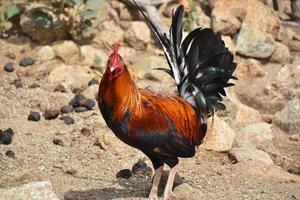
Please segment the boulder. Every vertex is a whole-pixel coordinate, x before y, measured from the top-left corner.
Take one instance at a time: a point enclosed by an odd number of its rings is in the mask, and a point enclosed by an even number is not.
[[[50,46],[47,45],[42,47],[37,51],[37,58],[40,62],[47,61],[51,60],[55,58],[55,54],[53,48]]]
[[[55,194],[52,188],[52,184],[48,181],[43,181],[39,182],[35,182],[29,183],[19,187],[15,187],[7,189],[0,189],[0,199],[7,199],[14,200],[12,199],[19,200],[17,199],[28,200],[59,200],[57,196]]]
[[[235,45],[230,36],[222,36],[222,40],[224,41],[225,45],[234,56],[236,53],[236,49]]]
[[[257,60],[250,58],[248,59],[240,59],[239,66],[240,66],[238,70],[240,72],[245,74],[250,77],[262,77],[266,75],[267,73],[262,67],[260,62]]]
[[[237,38],[236,45],[236,52],[244,56],[258,58],[266,58],[270,56],[272,56],[271,55],[275,49],[275,42],[271,35],[263,32],[253,27],[243,24]]]
[[[142,50],[142,49],[146,49],[148,43],[150,42],[151,38],[151,32],[147,24],[141,21],[133,21],[128,29],[125,33],[125,39],[129,46],[133,47],[134,48]]]
[[[64,61],[67,64],[74,64],[78,62],[80,57],[80,52],[79,48],[74,42],[70,40],[65,40],[67,41],[60,42],[55,44],[53,47],[54,52],[56,56],[57,57]]]
[[[275,49],[270,58],[270,61],[273,62],[284,64],[289,63],[291,59],[291,55],[288,47],[285,45],[281,43],[277,42],[275,42]]]
[[[238,146],[241,147],[247,147],[247,148],[251,147],[255,148],[262,147],[270,146],[272,143],[273,134],[272,133],[271,125],[267,123],[263,122],[259,122],[247,126],[241,129],[240,131],[236,132],[236,135],[235,140]]]
[[[106,63],[108,58],[108,54],[104,51],[101,49],[97,49],[90,45],[85,45],[80,47],[81,58],[82,62],[83,65],[92,66],[96,64],[98,66],[96,67],[100,67],[104,68],[106,65]]]
[[[82,67],[75,65],[70,65],[60,64],[49,73],[48,80],[49,82],[54,85],[62,84],[67,90],[70,90],[74,88],[79,88],[83,86],[86,86],[88,82],[90,79],[90,75]]]
[[[273,162],[269,154],[263,151],[253,148],[232,148],[228,153],[229,158],[234,162],[245,162],[253,160],[255,161],[255,160],[271,165],[273,165]]]
[[[220,118],[216,116],[214,118],[213,125],[211,120],[208,120],[208,124],[207,125],[208,129],[205,137],[204,142],[202,145],[205,149],[209,150],[218,151],[226,151],[230,149],[231,149],[234,139],[235,135],[235,131],[224,121]]]
[[[99,31],[93,40],[96,43],[100,45],[102,45],[107,44],[111,46],[117,41],[122,42],[124,38],[124,31],[113,21],[104,21],[106,22],[102,23],[99,29]]]
[[[255,110],[255,109],[243,104],[239,103],[237,105],[238,109],[236,114],[235,121],[237,125],[237,126],[241,127],[257,122],[262,121],[262,118],[258,110]]]
[[[292,63],[295,65],[300,65],[300,55],[295,55],[294,54]]]
[[[230,35],[232,36],[236,34],[240,28],[241,26],[241,22],[233,15],[229,13],[223,12],[219,12],[214,10],[212,14],[212,27],[214,31],[223,35]]]
[[[288,103],[282,110],[276,113],[273,119],[274,123],[278,125],[281,129],[285,130],[289,134],[299,134],[300,132],[300,97],[298,96],[296,96],[290,101]]]

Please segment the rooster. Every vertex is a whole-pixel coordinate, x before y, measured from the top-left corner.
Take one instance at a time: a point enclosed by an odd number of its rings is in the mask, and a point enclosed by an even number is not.
[[[184,9],[182,5],[178,6],[172,17],[172,22],[168,36],[160,32],[159,28],[148,18],[140,8],[136,5],[153,31],[162,46],[170,68],[159,68],[172,76],[176,83],[178,91],[177,95],[168,95],[138,88],[122,58],[118,53],[120,43],[115,43],[113,52],[108,58],[106,70],[100,83],[98,103],[102,115],[108,126],[120,140],[129,145],[142,151],[151,161],[155,170],[149,195],[149,199],[158,199],[157,192],[160,179],[163,173],[164,163],[170,167],[169,174],[162,199],[166,200],[173,196],[172,189],[179,157],[185,158],[194,156],[196,147],[202,143],[207,130],[207,119],[212,116],[216,110],[224,110],[225,106],[220,102],[226,94],[224,88],[235,85],[227,82],[231,79],[237,79],[232,75],[237,65],[233,61],[233,56],[225,46],[221,38],[208,28],[203,29],[199,28],[191,31],[182,42],[182,36]]]

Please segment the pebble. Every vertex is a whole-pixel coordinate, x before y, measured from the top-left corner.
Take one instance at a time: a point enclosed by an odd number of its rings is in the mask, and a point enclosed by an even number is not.
[[[117,178],[121,178],[128,179],[133,175],[131,170],[129,169],[123,169],[119,171],[116,175]]]
[[[45,119],[48,120],[56,119],[58,116],[60,112],[57,110],[46,110],[44,114]]]
[[[135,174],[144,174],[146,171],[148,166],[147,165],[143,160],[139,160],[138,162],[134,164],[132,168],[132,172]]]
[[[58,139],[54,138],[56,139],[53,139],[53,144],[61,146],[64,146],[64,144],[62,140]]]
[[[76,107],[75,110],[75,112],[84,112],[88,110],[86,107]]]
[[[4,70],[7,72],[13,72],[14,70],[13,63],[9,62],[4,65]]]
[[[8,145],[11,144],[12,140],[12,138],[14,134],[13,130],[10,128],[8,129],[7,129],[4,131],[0,130],[0,144]]]
[[[21,79],[16,79],[12,82],[10,83],[14,85],[15,85],[16,88],[20,88],[24,86],[23,85]]]
[[[68,115],[66,115],[61,117],[58,119],[63,120],[66,125],[70,125],[75,123],[74,119]]]
[[[82,132],[80,133],[86,136],[90,136],[92,133],[92,131],[90,129],[86,128],[82,128],[80,132]]]
[[[88,110],[92,110],[93,108],[94,106],[95,108],[95,104],[94,100],[90,99],[86,99],[88,100],[85,100],[82,106],[86,107]]]
[[[65,87],[61,84],[60,84],[55,87],[54,92],[60,92],[65,93],[66,91]]]
[[[69,169],[71,170],[66,170],[65,173],[71,175],[75,175],[77,172],[77,170],[73,169]]]
[[[80,94],[76,94],[74,98],[70,100],[72,101],[69,102],[69,105],[71,105],[75,108],[80,106],[80,102],[86,99],[86,97],[84,97],[84,96]]]
[[[27,87],[31,89],[32,89],[40,87],[40,85],[36,83],[34,83],[29,86]]]
[[[60,113],[66,114],[64,113],[69,113],[73,111],[73,106],[71,105],[65,105],[63,106],[62,106],[60,110],[62,112]]]
[[[31,65],[32,65],[36,62],[35,61],[32,57],[25,57],[20,61],[19,65],[25,67]]]
[[[36,121],[36,122],[40,120],[41,118],[40,114],[38,112],[30,111],[30,114],[28,116],[28,120],[31,121]]]
[[[88,86],[94,85],[98,85],[99,84],[98,80],[93,79],[88,82]]]
[[[7,150],[9,151],[6,151],[5,155],[10,158],[14,158],[15,157],[15,153],[11,150]]]
[[[72,91],[72,93],[76,94],[80,94],[82,91],[82,89],[80,88],[74,88]]]

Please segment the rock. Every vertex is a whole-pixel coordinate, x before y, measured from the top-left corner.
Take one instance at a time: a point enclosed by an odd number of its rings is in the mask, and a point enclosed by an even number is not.
[[[133,73],[138,79],[142,79],[147,78],[147,79],[159,81],[164,82],[168,82],[173,81],[171,77],[166,73],[160,70],[153,70],[156,68],[168,68],[167,60],[163,57],[157,56],[150,56],[146,57],[142,56],[136,60],[134,64],[129,66],[133,71]]]
[[[214,2],[214,7],[213,12],[222,12],[228,14],[230,14],[234,16],[242,22],[243,22],[243,25],[250,26],[253,30],[257,30],[261,32],[271,34],[271,37],[275,38],[279,32],[280,22],[274,10],[269,7],[265,6],[263,3],[258,0],[242,0],[244,1],[236,0],[219,0]]]
[[[224,12],[219,12],[215,10],[213,10],[212,15],[212,27],[214,31],[223,35],[231,35],[231,36],[235,35],[238,31],[240,29],[241,25],[240,21],[234,16],[231,14]]]
[[[76,94],[72,100],[71,98],[71,102],[70,100],[69,105],[71,105],[75,108],[80,106],[82,101],[87,99],[86,98],[84,95],[80,94]]]
[[[97,85],[99,85],[99,81],[94,79],[93,79],[88,82],[88,86]]]
[[[273,119],[273,122],[278,125],[281,129],[285,130],[289,134],[296,134],[300,133],[300,97],[297,96],[295,97],[287,103],[287,105],[280,111],[276,113]]]
[[[236,49],[237,53],[238,53],[245,56],[257,58],[266,58],[270,56],[272,56],[271,55],[275,49],[275,42],[271,35],[265,33],[247,25],[243,24],[237,38],[236,45]]]
[[[98,95],[99,85],[97,80],[97,84],[94,84],[90,86],[81,93],[81,94],[87,98],[92,99],[96,99],[96,98]]]
[[[22,186],[5,189],[0,189],[0,199],[9,199],[14,200],[12,199],[18,200],[16,199],[31,200],[59,200],[58,198],[53,191],[51,183],[48,181],[43,181],[39,182],[34,182],[28,183]]]
[[[80,56],[80,52],[78,46],[73,41],[68,40],[61,42],[54,45],[53,44],[53,49],[56,56],[57,57],[64,61],[67,64],[76,64],[79,60]]]
[[[204,12],[205,11],[199,11],[201,12],[197,12],[197,18],[198,18],[197,22],[197,26],[196,28],[200,27],[205,28],[210,28],[211,26],[211,18],[207,16]]]
[[[65,173],[71,175],[75,175],[77,172],[77,170],[73,169],[68,169],[70,170],[66,170]]]
[[[47,61],[51,60],[55,58],[55,54],[53,48],[51,46],[47,45],[42,47],[37,51],[37,58],[40,62]]]
[[[31,121],[39,121],[41,118],[40,114],[38,112],[30,111],[30,114],[28,116],[28,120]]]
[[[129,46],[133,47],[133,48],[141,50],[146,49],[147,44],[150,42],[151,38],[151,33],[149,27],[144,22],[140,21],[133,21],[131,24],[131,25],[127,31],[125,33],[125,39]]]
[[[15,153],[11,150],[9,150],[5,152],[5,155],[10,158],[14,158],[15,157]],[[1,192],[0,191],[0,193],[1,193]]]
[[[61,117],[58,119],[65,121],[63,122],[67,125],[70,125],[75,123],[74,119],[68,115],[65,115]]]
[[[224,41],[225,45],[234,56],[236,53],[236,49],[235,45],[232,40],[230,36],[222,36],[222,40]]]
[[[73,106],[71,105],[66,105],[62,107],[61,107],[60,111],[62,112],[60,113],[66,114],[64,113],[69,113],[73,111]]]
[[[210,119],[208,122],[207,127],[209,127],[205,137],[204,142],[202,145],[205,149],[209,150],[218,151],[225,151],[229,150],[232,146],[234,140],[235,134],[234,130],[224,121],[220,118],[216,116],[214,118],[213,126]]]
[[[19,63],[20,66],[24,67],[32,65],[35,63],[35,59],[34,59],[31,57],[24,57],[24,59],[23,57]]]
[[[60,64],[49,73],[48,80],[49,82],[54,85],[62,84],[67,90],[70,90],[74,88],[79,87],[85,86],[88,80],[90,80],[90,75],[84,69],[79,66],[74,66],[70,65]]]
[[[58,116],[60,112],[58,110],[50,109],[48,110],[46,110],[44,114],[45,119],[48,120],[56,119]]]
[[[281,43],[277,42],[275,42],[275,49],[270,58],[270,61],[283,64],[289,63],[291,59],[291,55],[288,47],[285,45]]]
[[[184,183],[180,185],[176,187],[175,187],[174,191],[173,191],[176,197],[176,200],[198,200],[204,198],[204,194],[198,189],[194,188],[190,185],[188,183]]]
[[[86,136],[90,136],[92,133],[93,132],[89,129],[87,128],[83,128],[80,130],[81,134],[82,134]]]
[[[37,83],[32,83],[34,84],[29,85],[28,88],[32,89],[39,88],[41,86]]]
[[[88,110],[92,110],[93,108],[94,106],[95,108],[95,104],[94,100],[90,99],[86,99],[80,102],[80,106],[86,107]]]
[[[13,72],[14,71],[14,67],[12,62],[9,62],[5,64],[3,68],[6,72]]]
[[[10,83],[13,84],[16,88],[20,88],[23,87],[22,80],[20,79],[16,79],[12,82]]]
[[[11,132],[12,130],[10,129],[8,129],[2,132],[0,129],[0,144],[8,145],[11,144],[13,136],[13,132]]]
[[[294,55],[292,63],[296,65],[300,65],[300,56],[298,55]]]
[[[116,175],[117,178],[121,178],[128,179],[131,177],[132,177],[132,173],[130,169],[123,169],[119,171]]]
[[[137,175],[142,175],[151,177],[152,175],[152,169],[149,167],[147,165],[143,160],[140,160],[132,166],[132,172]]]
[[[237,126],[241,127],[257,122],[262,121],[262,118],[258,110],[255,110],[255,109],[245,105],[241,104],[237,104],[238,108],[237,115],[236,113],[235,121],[237,125]]]
[[[236,142],[239,147],[247,147],[247,148],[251,147],[256,148],[268,146],[272,145],[273,134],[272,133],[271,125],[267,123],[263,122],[259,122],[247,126],[243,128],[239,131],[236,134],[235,140]]]
[[[64,142],[62,140],[58,139],[54,138],[56,139],[53,139],[52,143],[53,141],[53,144],[61,146],[64,146]]]
[[[242,71],[251,77],[261,77],[266,75],[267,73],[262,67],[260,62],[257,60],[251,58],[249,59],[243,59],[240,63],[239,61],[240,70]]]
[[[61,84],[60,84],[55,87],[54,92],[60,92],[65,93],[66,91],[65,87]]]
[[[89,66],[97,65],[97,67],[101,67],[103,68],[106,66],[107,58],[108,60],[108,55],[106,52],[101,49],[97,49],[90,45],[85,45],[80,47],[81,56],[82,64]]]
[[[113,21],[104,21],[106,22],[102,23],[100,29],[99,27],[99,32],[93,40],[96,43],[100,45],[107,44],[111,46],[117,41],[122,42],[122,41],[124,37],[124,31]]]
[[[84,112],[88,110],[86,107],[85,107],[79,106],[81,107],[77,107],[75,108],[75,112]]]
[[[251,160],[255,160],[263,162],[270,165],[273,165],[273,162],[271,158],[268,153],[264,152],[265,151],[258,150],[254,148],[232,148],[228,153],[229,158],[234,162],[245,162]]]
[[[128,61],[132,61],[136,60],[136,55],[137,53],[135,49],[130,47],[125,46],[121,46],[119,50],[119,53],[122,58],[126,58],[125,62]]]

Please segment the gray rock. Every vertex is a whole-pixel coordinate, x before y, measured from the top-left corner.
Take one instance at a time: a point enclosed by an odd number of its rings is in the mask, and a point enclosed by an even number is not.
[[[234,162],[245,162],[249,161],[254,160],[260,161],[270,165],[273,165],[273,162],[271,158],[268,153],[264,152],[265,151],[258,150],[254,148],[232,148],[228,153],[229,158]]]
[[[40,62],[51,60],[55,58],[55,54],[53,49],[52,47],[47,45],[48,46],[44,46],[40,48],[37,52],[37,58]]]
[[[240,29],[241,25],[240,21],[234,16],[233,15],[226,12],[223,12],[213,11],[212,16],[212,28],[213,28],[215,32],[221,33],[223,35],[235,35],[239,29]]]
[[[253,147],[255,148],[264,146],[268,146],[272,144],[272,140],[273,136],[271,126],[270,124],[263,122],[259,122],[247,126],[236,133],[235,141],[239,147]]]
[[[87,72],[86,70],[79,66],[75,66],[69,65],[61,64],[51,71],[48,77],[48,81],[54,85],[58,84],[62,84],[67,90],[70,90],[74,88],[78,88],[82,86],[86,86],[87,82],[90,80],[90,76]]]
[[[131,23],[131,25],[125,33],[125,39],[129,46],[133,47],[134,48],[142,50],[142,49],[146,49],[148,43],[150,42],[151,38],[151,32],[149,28],[144,22],[140,21],[135,21]]]
[[[87,98],[94,99],[95,99],[98,94],[99,86],[98,84],[96,85],[97,84],[93,85],[90,86],[81,93],[81,94]]]
[[[290,101],[288,103],[282,110],[276,113],[273,120],[275,124],[277,124],[282,129],[289,132],[287,133],[290,134],[296,134],[300,133],[300,97],[296,96]]]
[[[19,187],[15,187],[7,189],[0,189],[0,199],[21,200],[59,200],[58,198],[53,191],[51,183],[48,181],[43,181],[39,182],[35,182],[29,183]]]
[[[186,183],[184,183],[178,186],[174,189],[174,193],[176,197],[176,200],[198,200],[204,198],[204,194],[198,189],[194,188],[190,185]]]
[[[296,65],[300,65],[300,56],[298,55],[294,55],[292,63]]]
[[[235,135],[235,131],[224,121],[220,118],[216,116],[215,115],[213,125],[211,124],[211,120],[208,121],[207,127],[209,127],[205,137],[204,142],[202,145],[205,149],[209,150],[218,151],[226,151],[230,149],[231,149],[234,139]]]
[[[236,50],[239,54],[250,57],[261,58],[266,58],[270,56],[274,52],[275,48],[275,42],[271,35],[265,33],[255,28],[243,24],[237,38],[236,46]]]
[[[283,63],[281,64],[289,63],[291,59],[291,55],[288,47],[285,45],[281,43],[277,42],[275,42],[275,49],[270,58],[270,61],[278,63]]]
[[[68,40],[58,43],[56,43],[53,47],[54,52],[56,56],[63,60],[65,63],[70,64],[74,64],[78,62],[79,60],[80,55],[79,48],[73,41],[69,41]]]

